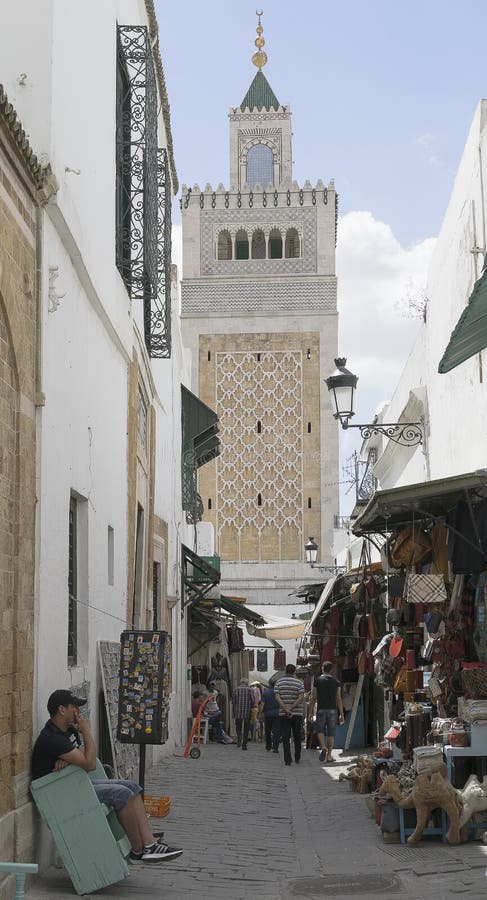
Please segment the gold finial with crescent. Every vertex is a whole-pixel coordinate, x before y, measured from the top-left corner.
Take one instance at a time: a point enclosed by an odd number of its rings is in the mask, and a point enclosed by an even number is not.
[[[263,35],[263,28],[261,24],[261,18],[263,14],[263,10],[256,10],[256,14],[258,18],[258,24],[256,28],[257,37],[255,39],[254,43],[258,50],[252,55],[252,62],[260,71],[267,62],[267,56],[263,49],[265,42]]]

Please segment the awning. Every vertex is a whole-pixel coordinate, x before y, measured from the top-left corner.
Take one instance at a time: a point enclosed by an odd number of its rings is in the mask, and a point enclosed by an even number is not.
[[[194,453],[191,461],[197,468],[219,455],[220,441],[218,437],[218,415],[182,384],[181,388],[182,406],[182,432],[183,452]]]
[[[313,624],[320,614],[331,595],[339,577],[338,575],[329,579],[325,585],[312,616],[305,624],[304,634],[311,633],[313,630]]]
[[[237,619],[251,623],[255,625],[263,625],[265,620],[260,614],[250,609],[240,602],[234,600],[222,594],[219,598],[213,599],[210,600],[214,607],[218,607],[223,609],[235,616]]]
[[[266,638],[270,640],[291,640],[299,638],[302,634],[307,624],[306,621],[278,617],[271,614],[265,613],[264,618],[265,623],[263,627],[256,627],[252,625],[247,625],[247,631],[254,636]]]
[[[487,276],[486,259],[482,274],[475,284],[467,306],[463,311],[451,335],[450,340],[438,367],[438,372],[442,374],[447,373],[474,355],[487,347]]]
[[[182,454],[181,458],[182,484],[182,502],[183,508],[189,516],[188,521],[196,522],[200,520],[202,512],[201,501],[197,493],[197,469],[219,456],[220,450],[220,440],[218,436],[218,415],[183,385],[181,389],[182,417]]]
[[[355,535],[381,533],[411,524],[414,515],[415,523],[443,517],[470,493],[487,487],[487,469],[477,470],[477,472],[438,480],[413,484],[377,492],[353,524],[352,530]]]

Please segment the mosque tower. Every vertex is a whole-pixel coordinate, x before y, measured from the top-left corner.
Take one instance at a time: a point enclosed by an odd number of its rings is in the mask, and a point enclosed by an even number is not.
[[[193,391],[220,416],[221,455],[200,470],[198,487],[203,509],[203,521],[214,524],[214,551],[221,556],[222,593],[247,597],[248,604],[290,603],[289,592],[307,581],[320,579],[305,563],[304,545],[311,534],[319,545],[319,561],[331,564],[334,520],[338,512],[338,436],[324,379],[332,370],[337,352],[337,282],[335,271],[337,204],[334,182],[299,185],[292,176],[292,136],[290,107],[279,102],[262,70],[267,62],[260,12],[252,61],[258,70],[240,105],[230,108],[230,185],[182,188],[183,257],[182,304],[183,339],[193,356]]]

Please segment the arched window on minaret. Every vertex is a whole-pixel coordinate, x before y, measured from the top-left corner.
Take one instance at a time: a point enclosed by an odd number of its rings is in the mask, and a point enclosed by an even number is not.
[[[239,229],[236,234],[235,245],[236,249],[235,254],[235,258],[238,260],[249,259],[249,241],[248,236],[246,231]]]
[[[232,260],[232,242],[230,233],[225,230],[220,232],[218,236],[218,240],[217,257],[220,260]]]
[[[294,228],[289,228],[286,233],[285,246],[285,258],[298,258],[300,255],[300,244],[298,231]]]
[[[265,236],[263,230],[257,229],[252,236],[252,254],[251,252],[252,259],[265,259],[266,255],[266,245]]]
[[[269,236],[269,258],[274,259],[281,259],[283,256],[283,244],[281,232],[277,229],[272,229]]]
[[[246,179],[248,186],[252,191],[257,183],[266,191],[268,185],[274,183],[274,175],[273,154],[272,149],[264,144],[259,143],[249,149],[247,155],[247,166]]]

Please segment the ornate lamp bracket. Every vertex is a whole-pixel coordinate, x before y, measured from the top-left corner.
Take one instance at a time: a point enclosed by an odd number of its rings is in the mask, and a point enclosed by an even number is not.
[[[422,417],[420,422],[412,423],[392,423],[352,424],[342,422],[343,429],[354,428],[359,428],[361,437],[365,440],[373,436],[380,434],[399,445],[407,447],[417,446],[423,444],[424,430],[424,420]]]

